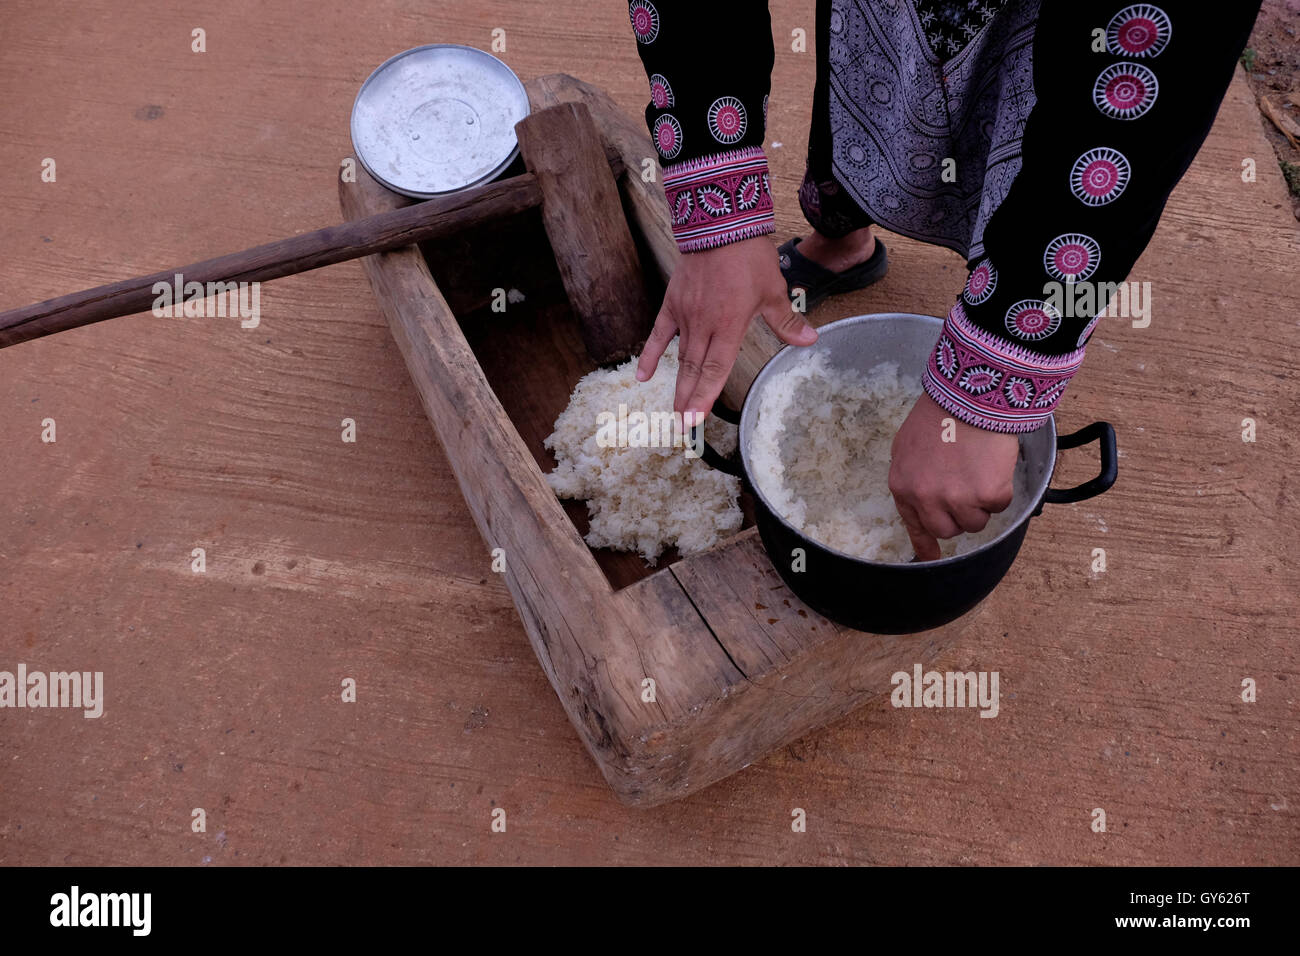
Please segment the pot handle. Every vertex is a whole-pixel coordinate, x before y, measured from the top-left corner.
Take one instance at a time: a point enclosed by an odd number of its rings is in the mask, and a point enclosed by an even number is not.
[[[700,458],[709,466],[730,475],[743,478],[743,468],[738,458],[734,460],[723,456],[705,441],[702,442],[703,448]],[[712,415],[729,424],[738,425],[740,420],[740,412],[731,409],[719,399],[714,402]],[[697,434],[699,426],[692,426],[689,441],[692,447],[697,447]]]
[[[1068,435],[1057,435],[1057,450],[1063,450],[1081,446],[1095,440],[1099,442],[1101,469],[1099,475],[1073,488],[1058,489],[1048,488],[1042,500],[1047,503],[1071,503],[1086,500],[1101,494],[1111,488],[1117,479],[1118,469],[1118,460],[1115,429],[1107,422],[1094,422]]]
[[[712,414],[723,422],[733,425],[738,426],[740,422],[741,412],[737,410],[732,409],[724,403],[720,396],[714,403],[712,410]]]

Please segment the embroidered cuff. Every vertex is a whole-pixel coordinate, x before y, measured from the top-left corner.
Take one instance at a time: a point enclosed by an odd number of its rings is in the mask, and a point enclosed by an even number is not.
[[[707,249],[775,231],[773,206],[766,159],[761,146],[741,149],[702,157],[664,168],[664,186],[672,217],[672,229],[679,248],[683,253]]]
[[[1015,433],[1032,431],[1047,422],[1071,379],[1081,366],[1085,351],[1082,347],[1065,355],[1049,356],[1037,354],[974,325],[966,315],[960,301],[953,305],[923,375],[923,387],[934,401],[964,422],[990,431]]]

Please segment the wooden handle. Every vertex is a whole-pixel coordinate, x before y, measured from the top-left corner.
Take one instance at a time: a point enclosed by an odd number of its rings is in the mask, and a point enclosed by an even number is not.
[[[512,216],[540,204],[542,194],[535,176],[527,174],[430,200],[412,203],[400,208],[200,262],[75,293],[0,313],[0,348],[117,317],[150,311],[158,297],[153,287],[160,282],[172,288],[179,274],[183,283],[198,282],[207,291],[210,283],[263,282],[453,234],[471,223]],[[616,178],[624,171],[622,157],[615,151],[605,154]]]

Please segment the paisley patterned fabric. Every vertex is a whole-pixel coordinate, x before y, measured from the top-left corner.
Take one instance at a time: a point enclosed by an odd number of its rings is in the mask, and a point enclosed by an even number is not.
[[[834,175],[868,217],[893,232],[956,249],[969,259],[983,255],[983,228],[1005,196],[1021,167],[1021,141],[1026,121],[1035,105],[1031,54],[1039,1],[987,6],[990,16],[965,23],[965,43],[948,59],[934,52],[917,6],[868,0],[834,0],[829,21],[830,114]]]

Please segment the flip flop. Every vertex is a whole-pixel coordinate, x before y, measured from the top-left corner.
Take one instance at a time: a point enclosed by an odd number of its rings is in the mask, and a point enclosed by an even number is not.
[[[829,296],[861,289],[879,280],[886,274],[888,266],[887,252],[883,243],[877,237],[874,253],[868,260],[843,272],[834,272],[807,258],[796,249],[803,237],[795,237],[782,244],[778,250],[781,271],[786,279],[789,292],[793,300],[797,288],[805,289],[805,311],[810,311]]]

